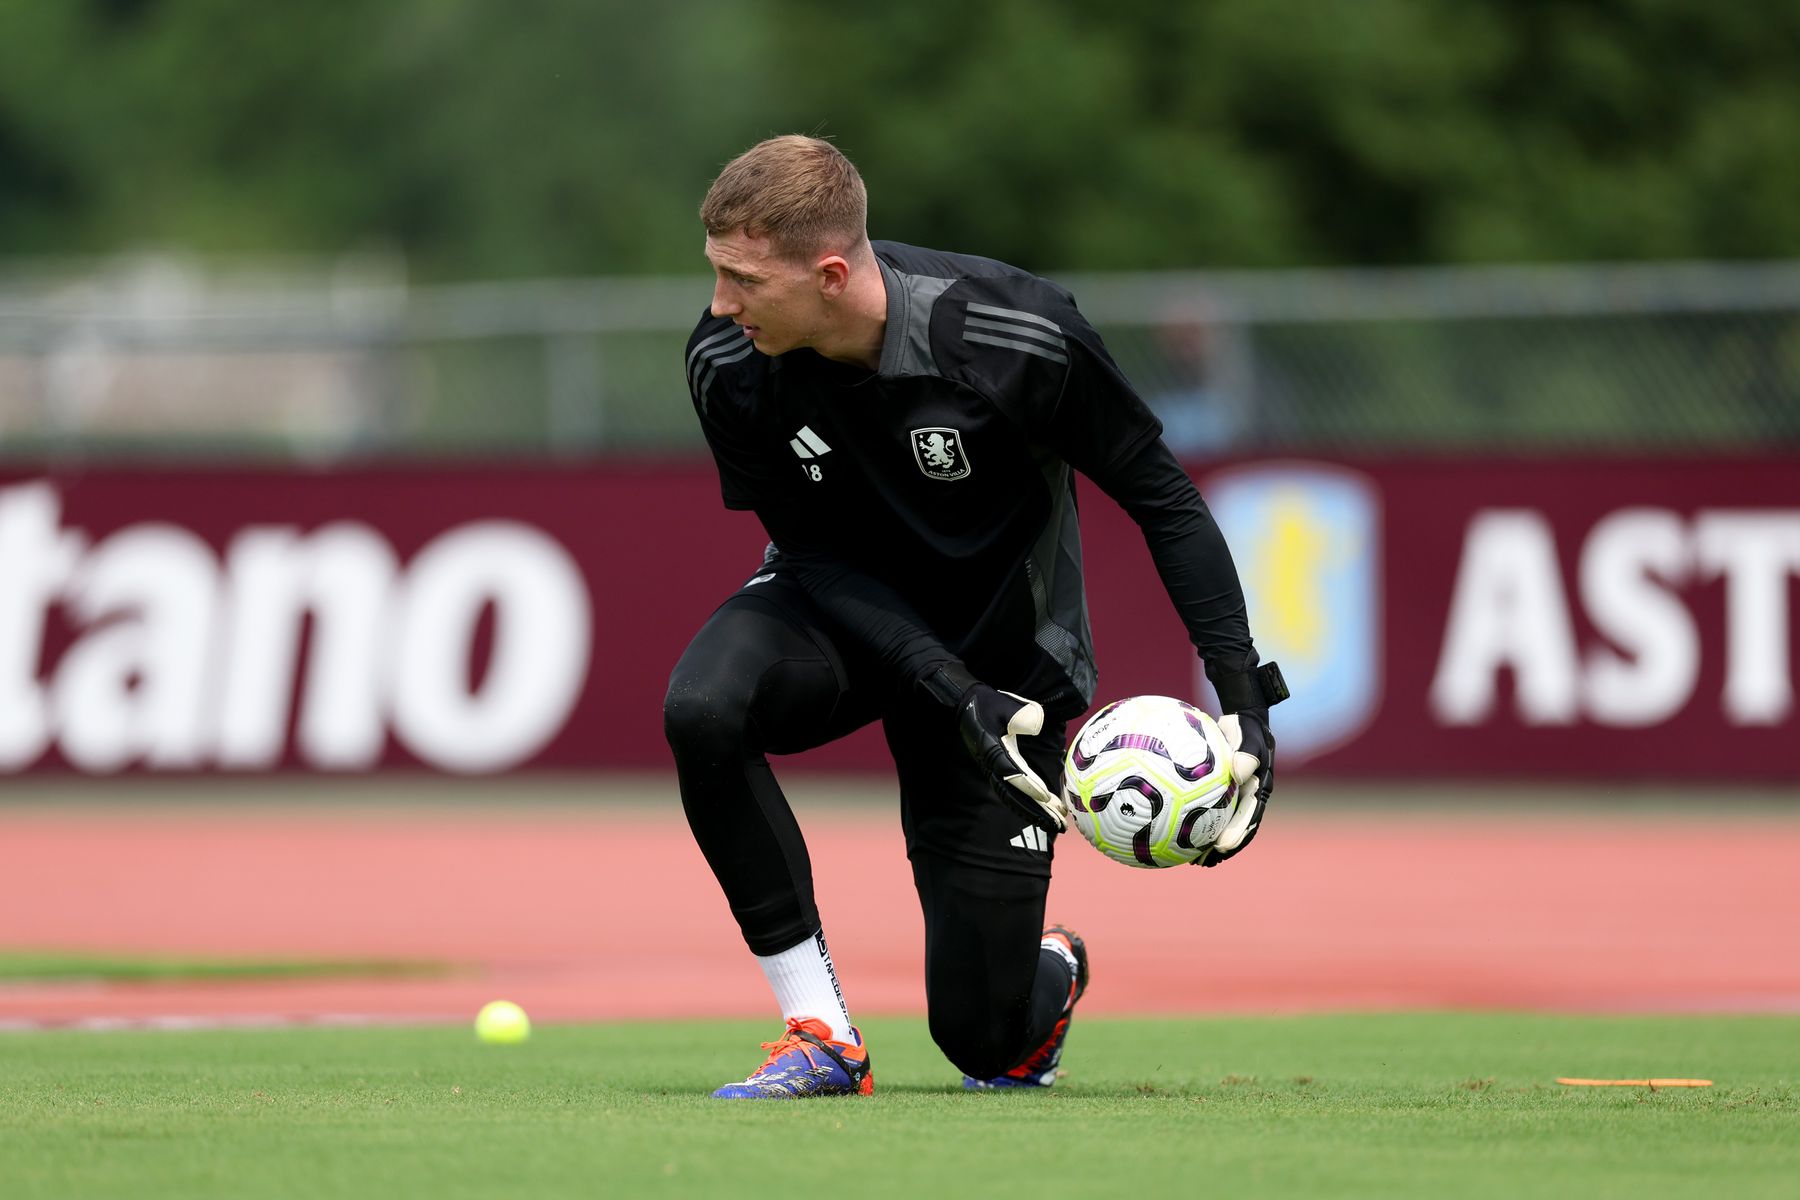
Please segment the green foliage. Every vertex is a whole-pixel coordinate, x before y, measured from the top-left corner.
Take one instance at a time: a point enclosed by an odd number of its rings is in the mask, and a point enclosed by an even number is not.
[[[697,266],[694,208],[716,167],[759,137],[795,129],[833,135],[869,177],[876,234],[991,254],[1042,269],[1783,256],[1800,255],[1800,0],[1356,0],[1115,0],[1106,6],[1053,0],[847,5],[830,0],[514,0],[322,0],[273,8],[221,0],[0,0],[0,256],[94,253],[162,244],[211,253],[318,253],[397,246],[427,278],[686,270]]]

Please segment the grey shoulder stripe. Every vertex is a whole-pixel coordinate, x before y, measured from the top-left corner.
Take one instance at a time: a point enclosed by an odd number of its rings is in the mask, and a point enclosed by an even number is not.
[[[1065,340],[1061,335],[1040,330],[1027,328],[1013,323],[994,321],[970,316],[965,323],[965,329],[983,329],[1018,337],[1022,337],[1046,343],[1059,349],[1067,348]]]
[[[697,344],[688,356],[686,365],[687,373],[691,378],[695,371],[695,361],[705,353],[709,358],[712,352],[710,348],[717,347],[726,342],[735,335],[741,337],[743,333],[735,324],[725,330]]]
[[[729,341],[718,345],[698,347],[695,356],[689,363],[687,375],[690,386],[694,385],[709,366],[715,364],[728,353],[736,349]]]
[[[1031,313],[970,302],[966,307],[970,313],[993,317],[1000,317],[1016,321],[1020,321],[1036,325],[1058,333],[1062,332],[1061,327],[1045,318]]]
[[[707,350],[700,357],[694,368],[690,373],[690,380],[698,376],[702,370],[709,367],[715,369],[719,366],[735,362],[748,357],[755,349],[753,344],[746,343],[742,348],[726,345]]]
[[[707,364],[709,368],[695,390],[702,409],[706,407],[708,390],[716,377],[718,368],[740,360],[756,351],[753,344],[738,352],[727,357],[709,360]]]
[[[1014,349],[1065,364],[1069,361],[1065,354],[1042,345],[1005,338],[995,337],[975,332],[964,332],[965,339],[972,342]]]

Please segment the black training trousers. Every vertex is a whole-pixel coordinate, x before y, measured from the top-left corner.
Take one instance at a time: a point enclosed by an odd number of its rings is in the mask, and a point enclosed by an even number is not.
[[[800,829],[765,757],[817,747],[880,717],[898,769],[904,834],[924,919],[927,999],[932,1036],[953,1064],[976,1079],[997,1076],[1017,1065],[1049,1037],[1069,990],[1068,972],[1059,956],[1039,950],[1054,838],[1028,830],[1024,820],[992,795],[987,781],[964,750],[950,710],[900,697],[866,665],[839,651],[805,592],[776,566],[769,566],[716,610],[690,644],[673,672],[665,704],[665,729],[675,756],[685,814],[753,954],[772,955],[796,946],[820,928],[809,859]],[[1062,723],[1024,744],[1028,760],[1053,788],[1060,781]]]

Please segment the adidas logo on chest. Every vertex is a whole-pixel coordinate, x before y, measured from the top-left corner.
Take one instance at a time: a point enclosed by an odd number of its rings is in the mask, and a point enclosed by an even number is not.
[[[829,453],[831,449],[822,438],[808,427],[802,426],[789,443],[790,447],[799,458],[803,460],[816,458]]]
[[[802,426],[789,441],[789,446],[800,460],[803,472],[807,478],[814,482],[821,482],[823,478],[822,466],[815,460],[831,452],[831,447],[816,433],[807,426]]]

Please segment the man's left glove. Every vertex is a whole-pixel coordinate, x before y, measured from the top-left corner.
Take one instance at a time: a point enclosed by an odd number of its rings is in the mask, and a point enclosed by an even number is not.
[[[1026,761],[1018,746],[1018,738],[1040,734],[1046,717],[1041,704],[977,681],[962,663],[954,662],[935,666],[917,679],[916,686],[938,703],[954,710],[965,748],[986,775],[996,798],[1013,808],[1031,824],[1047,832],[1059,833],[1067,829],[1067,807]]]
[[[996,794],[1040,830],[1060,833],[1067,828],[1067,809],[1060,797],[1053,793],[1018,750],[1017,738],[1040,734],[1046,717],[1040,703],[975,682],[958,700],[958,722],[965,747],[987,776]]]
[[[1253,839],[1259,828],[1273,785],[1273,756],[1275,740],[1269,726],[1267,708],[1247,708],[1220,718],[1219,725],[1232,748],[1232,775],[1237,787],[1237,805],[1234,814],[1212,846],[1197,862],[1206,867],[1216,866],[1241,852]]]

